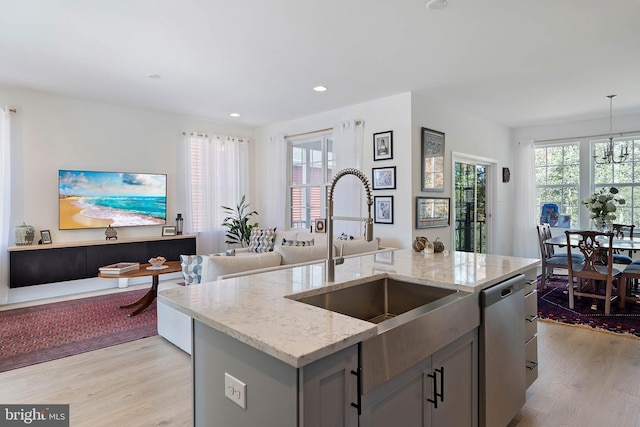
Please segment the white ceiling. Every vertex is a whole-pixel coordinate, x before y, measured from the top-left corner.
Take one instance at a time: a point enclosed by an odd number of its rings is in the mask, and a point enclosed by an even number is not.
[[[614,101],[614,114],[640,113],[640,0],[451,0],[444,10],[428,10],[422,0],[0,0],[0,84],[24,87],[90,100],[185,114],[254,126],[302,117],[407,91],[419,91],[427,96],[510,127],[516,127],[608,116],[608,94],[619,94]],[[313,92],[311,88],[321,83],[330,89],[324,93]],[[157,72],[162,78],[154,81],[144,75]],[[243,115],[236,120],[228,116],[232,111]]]

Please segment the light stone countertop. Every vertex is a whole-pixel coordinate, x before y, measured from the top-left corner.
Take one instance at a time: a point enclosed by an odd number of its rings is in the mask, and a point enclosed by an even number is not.
[[[294,367],[301,367],[376,335],[377,325],[286,298],[293,294],[308,295],[326,292],[327,288],[342,288],[378,278],[388,277],[418,283],[470,292],[477,292],[536,266],[540,260],[534,259],[446,251],[438,254],[420,254],[409,248],[359,257],[346,258],[344,264],[336,267],[335,282],[326,284],[324,262],[315,264],[166,290],[159,293],[159,302],[167,304],[199,321]]]

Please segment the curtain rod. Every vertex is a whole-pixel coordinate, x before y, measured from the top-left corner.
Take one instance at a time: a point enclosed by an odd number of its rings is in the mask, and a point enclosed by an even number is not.
[[[573,140],[593,138],[607,138],[610,136],[616,136],[621,137],[634,134],[640,134],[640,130],[638,131],[632,131],[609,134],[589,135],[572,137],[560,138],[550,139],[538,140],[534,140],[534,143],[538,143],[555,142]]]
[[[311,134],[333,130],[333,127],[329,128],[328,128],[311,131],[294,134],[290,134],[283,136],[286,138],[290,138],[302,136]],[[361,120],[357,120],[355,121],[356,125],[360,125],[364,122]]]
[[[183,136],[188,136],[186,135],[201,137],[207,138],[210,137],[206,134],[192,133],[188,133],[184,131],[182,133]],[[227,137],[227,139],[236,139],[240,142],[245,142],[249,143],[250,142],[248,139],[236,137]],[[217,139],[221,139],[219,135],[215,135],[216,140]]]

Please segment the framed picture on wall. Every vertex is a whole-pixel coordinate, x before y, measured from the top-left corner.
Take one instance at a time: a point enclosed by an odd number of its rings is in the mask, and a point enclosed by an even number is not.
[[[384,224],[393,224],[393,196],[374,196],[374,222]]]
[[[374,161],[385,160],[393,159],[392,149],[393,139],[393,131],[384,131],[386,132],[374,133],[373,138]]]
[[[381,168],[372,168],[372,176],[373,190],[396,189],[396,167],[385,167]]]
[[[450,198],[422,197],[416,197],[416,228],[445,227],[450,225]]]
[[[441,132],[422,127],[421,168],[421,173],[422,191],[444,191],[444,164],[445,142],[445,134]]]

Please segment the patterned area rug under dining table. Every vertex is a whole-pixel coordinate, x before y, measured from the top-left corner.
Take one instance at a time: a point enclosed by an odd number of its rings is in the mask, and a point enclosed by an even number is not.
[[[126,317],[133,309],[122,309],[118,307],[136,301],[146,293],[148,289],[110,293],[109,294],[8,310],[0,311],[0,372],[27,366],[152,336],[157,335],[157,316],[156,301],[138,315],[131,317]]]
[[[640,338],[640,304],[627,301],[624,311],[620,309],[617,300],[611,304],[611,312],[608,316],[604,314],[604,300],[587,297],[575,298],[574,310],[569,308],[568,292],[563,289],[549,287],[538,291],[538,313],[540,318],[573,325],[582,325],[594,328],[622,334],[629,334]],[[566,284],[566,278],[562,276],[552,276],[551,280],[557,284]]]

